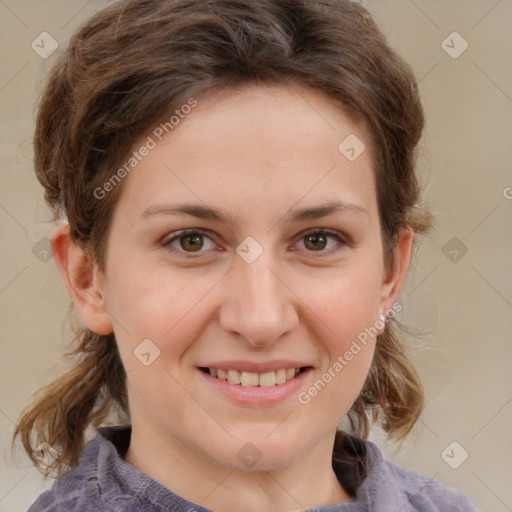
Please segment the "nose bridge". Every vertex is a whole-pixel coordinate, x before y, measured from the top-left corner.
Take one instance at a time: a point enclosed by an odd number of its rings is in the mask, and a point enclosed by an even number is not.
[[[283,283],[279,275],[279,265],[270,251],[263,251],[254,261],[249,262],[240,257],[235,262],[230,272],[231,276],[230,283],[225,302],[222,307],[221,318],[222,327],[226,330],[241,335],[250,343],[254,345],[264,345],[272,343],[296,325],[297,316],[292,299],[293,295]]]

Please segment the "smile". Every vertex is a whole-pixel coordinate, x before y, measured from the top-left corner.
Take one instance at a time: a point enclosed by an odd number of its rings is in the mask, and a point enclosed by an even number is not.
[[[272,365],[260,365],[240,364],[238,369],[231,368],[236,364],[222,364],[226,368],[210,367],[197,367],[197,372],[204,384],[218,396],[225,398],[230,402],[252,407],[272,406],[291,399],[301,390],[315,369],[311,366],[282,367],[282,363],[274,362],[274,369],[268,368]],[[253,370],[265,370],[259,372]],[[256,366],[265,366],[260,368]]]
[[[290,380],[294,379],[296,375],[306,370],[306,366],[301,368],[283,368],[273,371],[261,373],[241,371],[234,369],[200,368],[203,372],[208,373],[213,377],[231,384],[249,387],[271,387],[277,385],[281,385]]]

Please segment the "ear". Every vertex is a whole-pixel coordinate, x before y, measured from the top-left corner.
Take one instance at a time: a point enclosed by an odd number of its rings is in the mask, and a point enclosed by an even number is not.
[[[97,268],[83,251],[71,238],[69,224],[65,224],[54,229],[50,236],[50,244],[53,257],[67,290],[85,325],[92,331],[98,334],[108,334],[113,332],[113,325],[109,314],[106,308],[106,304],[103,277]]]
[[[393,251],[393,263],[392,267],[387,274],[382,284],[381,291],[381,310],[384,316],[396,301],[404,282],[407,271],[409,267],[411,257],[413,242],[413,231],[410,229],[402,229],[397,236],[397,241]]]

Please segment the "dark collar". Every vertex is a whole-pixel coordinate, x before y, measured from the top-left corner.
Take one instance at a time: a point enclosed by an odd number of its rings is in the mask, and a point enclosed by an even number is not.
[[[337,431],[336,438],[333,452],[332,465],[335,472],[340,483],[349,495],[354,499],[357,490],[366,477],[367,473],[366,458],[366,448],[365,441],[361,439],[341,431]],[[97,428],[100,435],[111,442],[115,447],[120,457],[124,459],[130,443],[131,433],[131,425],[117,425],[115,426],[106,426]]]

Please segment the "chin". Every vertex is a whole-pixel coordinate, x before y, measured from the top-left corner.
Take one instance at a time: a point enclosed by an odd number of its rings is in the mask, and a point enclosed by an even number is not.
[[[223,446],[219,447],[220,451],[213,455],[214,458],[220,463],[231,468],[244,470],[267,471],[280,470],[293,464],[299,457],[303,447],[297,443],[293,436],[279,435],[272,435],[268,436],[270,429],[265,429],[265,434],[238,436]]]

